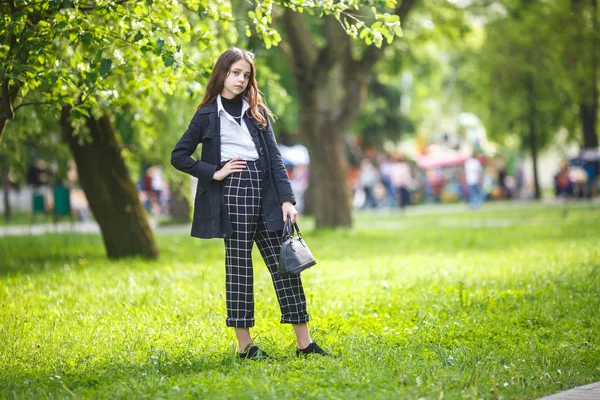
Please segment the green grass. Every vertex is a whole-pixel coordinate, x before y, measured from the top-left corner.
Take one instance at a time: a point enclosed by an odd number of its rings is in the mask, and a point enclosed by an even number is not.
[[[0,227],[12,226],[21,225],[28,225],[44,223],[52,223],[53,221],[52,215],[48,213],[40,214],[33,216],[32,213],[20,212],[13,212],[10,221],[6,221],[2,214],[0,217]]]
[[[252,330],[258,344],[278,359],[273,362],[244,362],[234,358],[234,332],[225,326],[223,246],[220,240],[200,241],[185,234],[158,236],[162,257],[154,263],[136,259],[107,262],[99,235],[49,235],[37,237],[0,238],[0,398],[218,398],[231,399],[272,398],[383,399],[396,398],[459,399],[492,398],[529,399],[600,380],[600,208],[596,205],[542,206],[489,205],[475,213],[444,214],[433,211],[422,215],[374,213],[357,215],[355,230],[313,231],[309,220],[302,222],[303,233],[319,263],[303,275],[311,316],[311,335],[327,350],[339,356],[335,359],[295,359],[292,327],[279,324],[278,306],[266,269],[255,250],[256,327]]]

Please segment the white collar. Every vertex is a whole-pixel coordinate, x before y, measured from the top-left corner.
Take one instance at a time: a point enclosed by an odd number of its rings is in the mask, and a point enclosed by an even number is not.
[[[218,115],[221,115],[221,112],[226,112],[222,103],[222,99],[220,94],[218,94],[217,97],[217,107]],[[242,99],[242,115],[244,115],[246,111],[249,107],[249,105],[245,99]]]

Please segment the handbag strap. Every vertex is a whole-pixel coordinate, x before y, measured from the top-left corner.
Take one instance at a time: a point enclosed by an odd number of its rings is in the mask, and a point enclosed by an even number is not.
[[[294,227],[297,234],[300,239],[302,239],[302,236],[298,226],[297,223],[294,223],[293,226]]]
[[[284,225],[283,234],[283,238],[284,240],[294,236],[294,230],[301,240],[302,236],[297,223],[296,222],[292,224],[290,219],[292,218],[288,217],[285,222]]]

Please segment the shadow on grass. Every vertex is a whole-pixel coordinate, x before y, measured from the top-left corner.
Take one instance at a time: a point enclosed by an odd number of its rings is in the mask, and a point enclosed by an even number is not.
[[[100,265],[107,266],[118,263],[140,261],[144,263],[161,262],[168,260],[188,259],[193,260],[198,251],[198,239],[191,238],[186,234],[157,235],[156,239],[160,255],[157,260],[150,260],[138,257],[133,257],[116,260],[112,260],[107,257],[102,237],[98,234],[88,234],[78,233],[72,234],[57,233],[37,236],[8,236],[0,237],[0,275],[33,274],[58,270],[62,269],[66,265],[78,265],[82,267],[89,265],[96,267]],[[213,253],[224,254],[224,248],[221,240],[216,239],[211,241],[204,241],[202,249]]]
[[[123,392],[138,392],[140,387],[145,391],[162,384],[170,386],[169,382],[172,378],[184,376],[192,378],[206,374],[235,374],[237,370],[255,366],[259,366],[263,368],[275,368],[287,358],[264,361],[240,360],[232,351],[226,353],[222,352],[209,354],[183,356],[167,359],[163,356],[149,355],[148,360],[140,364],[112,363],[90,365],[88,369],[74,373],[68,373],[58,370],[39,370],[34,374],[21,374],[10,376],[0,376],[2,383],[0,389],[6,393],[15,392],[25,396],[29,394],[40,394],[40,390],[48,395],[48,389],[55,390],[54,394],[70,392],[71,395],[80,391],[92,390],[102,392],[108,389],[113,395],[115,389],[122,393],[117,397],[122,397]],[[153,382],[146,387],[148,381]]]
[[[53,269],[61,268],[65,264],[79,263],[83,260],[88,261],[92,260],[107,259],[101,237],[97,235],[79,234],[48,234],[41,236],[26,236],[0,237],[0,275],[24,274],[43,272]]]

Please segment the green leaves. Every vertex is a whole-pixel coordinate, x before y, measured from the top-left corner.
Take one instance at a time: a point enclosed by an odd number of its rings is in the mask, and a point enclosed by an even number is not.
[[[94,39],[94,35],[90,32],[84,32],[81,36],[81,42],[86,46],[90,46],[92,42]]]
[[[277,46],[281,40],[281,36],[276,30],[271,27],[272,21],[272,3],[268,1],[257,4],[255,8],[256,9],[248,11],[247,15],[250,20],[251,24],[247,24],[245,27],[245,33],[249,38],[252,34],[251,25],[257,34],[265,44],[267,50],[273,46]]]
[[[105,75],[109,73],[111,69],[112,65],[112,60],[110,59],[102,59],[99,71],[101,75]]]
[[[215,60],[222,50],[238,41],[238,34],[230,3],[202,0],[132,0],[125,2],[102,0],[86,3],[58,0],[50,0],[45,2],[29,2],[24,10],[4,15],[0,21],[0,32],[6,32],[5,39],[0,40],[0,57],[6,66],[1,72],[0,78],[18,82],[23,94],[44,97],[45,101],[68,104],[90,110],[100,107],[122,107],[127,101],[139,108],[140,121],[153,115],[144,99],[154,98],[155,103],[162,102],[165,94],[188,88],[193,81],[204,83]],[[342,22],[347,32],[353,37],[361,36],[365,43],[381,46],[385,40],[389,43],[401,33],[398,17],[374,10],[375,20],[368,24],[348,13],[359,8],[356,2],[314,2],[306,0],[282,1],[283,6],[318,16],[330,15]],[[281,3],[269,0],[257,1],[247,14],[248,22],[240,33],[248,37],[255,35],[262,40],[266,48],[277,46],[283,38],[273,27],[274,6]],[[21,38],[12,42],[11,37]],[[147,122],[141,127],[153,125]]]
[[[25,16],[25,12],[23,11],[17,11],[11,14],[11,18],[12,22],[16,22],[20,20],[21,18]]]
[[[133,40],[134,42],[138,42],[145,38],[145,34],[140,31],[138,31],[135,36]]]
[[[80,119],[84,117],[85,116],[89,117],[90,116],[89,111],[84,108],[80,108],[75,108],[71,109],[70,114],[72,118],[76,119]]]
[[[43,3],[30,3],[26,12],[18,11],[3,19],[0,29],[28,39],[17,43],[16,48],[0,47],[0,55],[7,53],[18,54],[19,58],[9,58],[6,71],[12,71],[12,78],[23,83],[22,88],[38,85],[35,76],[40,75],[72,76],[94,86],[99,91],[110,89],[126,75],[135,72],[137,77],[141,73],[155,74],[162,69],[156,65],[159,61],[166,75],[176,76],[179,72],[166,70],[180,68],[187,62],[194,63],[203,59],[212,59],[222,48],[207,45],[215,41],[216,31],[231,32],[234,27],[229,25],[233,20],[230,5],[220,2],[189,0],[183,8],[179,3],[166,0],[136,0],[123,4],[108,0],[99,0],[89,7],[80,8],[71,1],[55,1]],[[310,1],[294,1],[283,4],[301,12],[308,12],[318,16],[332,15],[342,21],[347,32],[354,37],[360,36],[366,43],[381,46],[384,39],[389,43],[401,33],[398,17],[373,10],[376,20],[369,27],[361,21],[343,14],[356,4],[325,2],[317,4]],[[264,43],[266,48],[279,45],[282,36],[272,27],[273,0],[258,1],[248,15],[249,23],[244,26],[244,35],[249,36],[256,34]],[[204,55],[185,52],[182,43],[188,43],[193,36],[200,38],[197,42]],[[72,94],[74,99],[80,95],[76,89],[79,85],[74,82],[67,87],[75,90]],[[131,79],[125,86],[134,91],[136,84]],[[60,97],[65,96],[63,86]],[[98,52],[102,52],[102,57],[98,58]],[[170,78],[164,82],[174,82]],[[201,20],[195,20],[199,14]]]
[[[378,13],[376,8],[372,6],[371,10],[376,20],[377,21],[368,26],[361,20],[354,17],[349,18],[343,11],[341,14],[341,21],[347,34],[354,38],[362,39],[368,45],[373,44],[378,47],[381,47],[385,38],[388,44],[392,43],[395,37],[402,36],[402,30],[400,26],[400,21],[399,16],[386,13]]]
[[[99,76],[97,72],[95,71],[91,71],[86,74],[86,78],[89,82],[93,84],[96,83],[97,80]]]
[[[174,57],[171,55],[163,55],[163,57],[162,58],[165,66],[168,67],[172,66],[174,62]]]

